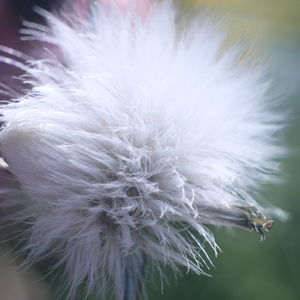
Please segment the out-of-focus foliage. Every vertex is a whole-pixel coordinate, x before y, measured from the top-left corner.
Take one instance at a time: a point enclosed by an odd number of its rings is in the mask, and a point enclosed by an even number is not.
[[[231,0],[180,0],[178,1],[189,7],[195,8],[201,6],[209,7],[221,13],[228,15],[232,23],[236,23],[235,25],[240,27],[241,30],[248,30],[253,33],[257,37],[263,39],[269,39],[274,36],[279,37],[279,36],[284,37],[288,36],[293,39],[297,34],[299,37],[300,19],[300,2],[297,0]]]

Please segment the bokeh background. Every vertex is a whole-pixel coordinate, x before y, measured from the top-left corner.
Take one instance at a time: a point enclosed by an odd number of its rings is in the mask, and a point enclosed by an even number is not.
[[[161,291],[161,285],[159,276],[154,276],[154,282],[148,282],[149,300],[213,300],[217,299],[228,300],[300,300],[300,294],[300,154],[300,0],[177,0],[184,10],[196,11],[208,6],[216,14],[224,16],[226,27],[232,34],[231,39],[241,36],[249,42],[255,55],[263,55],[270,58],[277,89],[284,97],[283,109],[289,112],[288,126],[284,136],[284,142],[289,150],[289,154],[283,161],[283,173],[284,181],[279,185],[265,186],[262,194],[264,198],[288,212],[290,217],[284,222],[278,220],[272,230],[267,236],[267,241],[261,242],[255,234],[237,229],[227,230],[223,228],[213,229],[222,252],[217,258],[213,258],[214,266],[208,272],[212,277],[197,276],[185,273],[185,269],[177,278],[170,274],[168,282],[163,285],[163,295]],[[40,278],[37,271],[18,272],[16,265],[7,252],[4,245],[1,252],[7,254],[0,259],[0,300],[38,300],[55,299],[47,289],[45,281]],[[0,6],[0,18],[1,10],[4,6]],[[3,25],[0,32],[4,30]]]

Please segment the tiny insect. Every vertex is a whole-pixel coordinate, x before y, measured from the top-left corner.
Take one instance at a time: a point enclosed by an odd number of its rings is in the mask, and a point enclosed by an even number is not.
[[[258,233],[261,241],[265,240],[265,231],[269,232],[275,222],[272,220],[268,220],[264,214],[255,207],[253,206],[249,206],[251,207],[241,207],[239,208],[246,217],[247,219],[248,224],[248,229],[252,231],[254,231]]]

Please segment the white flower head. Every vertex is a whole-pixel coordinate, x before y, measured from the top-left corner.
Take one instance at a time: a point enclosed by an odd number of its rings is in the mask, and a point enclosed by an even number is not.
[[[262,183],[269,181],[277,167],[276,159],[282,151],[275,145],[274,134],[279,127],[280,119],[272,108],[274,99],[269,97],[269,82],[263,70],[254,64],[239,64],[239,47],[223,50],[224,35],[213,22],[196,20],[179,35],[175,22],[176,14],[172,3],[164,0],[161,4],[155,4],[145,20],[128,10],[120,12],[115,8],[103,11],[99,6],[92,7],[92,17],[82,20],[80,26],[69,18],[64,21],[50,14],[41,11],[48,21],[48,27],[29,23],[24,31],[27,37],[51,44],[56,53],[43,60],[30,60],[21,66],[27,73],[25,80],[33,87],[29,92],[12,103],[1,106],[1,121],[4,125],[0,133],[1,152],[11,171],[19,181],[30,200],[24,198],[26,209],[17,215],[31,223],[27,231],[28,261],[35,262],[48,253],[57,253],[60,264],[65,266],[71,299],[79,286],[85,280],[88,291],[96,290],[104,293],[107,280],[113,280],[117,298],[133,300],[141,292],[145,263],[157,265],[165,263],[176,269],[176,265],[182,265],[197,273],[205,273],[203,267],[208,259],[201,240],[201,235],[217,252],[217,245],[205,224],[241,226],[260,233],[271,226],[271,221],[267,221],[253,198]]]

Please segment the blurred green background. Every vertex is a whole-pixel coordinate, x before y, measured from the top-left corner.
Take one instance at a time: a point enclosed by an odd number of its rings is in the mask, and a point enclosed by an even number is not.
[[[237,229],[227,230],[223,228],[213,229],[222,252],[218,257],[213,259],[215,267],[208,271],[213,276],[209,277],[186,274],[182,269],[182,276],[169,276],[169,283],[164,283],[162,295],[159,276],[152,282],[148,284],[149,300],[208,300],[220,299],[225,300],[300,300],[300,235],[298,231],[300,227],[300,205],[299,201],[300,189],[300,53],[300,0],[178,0],[185,8],[194,10],[201,9],[203,5],[211,8],[218,14],[225,15],[226,23],[235,36],[245,33],[253,43],[255,53],[270,56],[276,82],[285,99],[284,105],[285,109],[290,110],[289,125],[285,135],[285,141],[290,153],[283,163],[284,183],[265,187],[263,193],[264,198],[287,211],[290,215],[289,219],[284,222],[277,221],[273,229],[267,236],[267,240],[261,243],[255,234]],[[15,266],[8,264],[7,260],[3,259],[0,263],[0,300],[41,300],[49,299],[46,295],[45,288],[33,273],[18,274]],[[10,287],[11,291],[6,294],[3,291]]]

